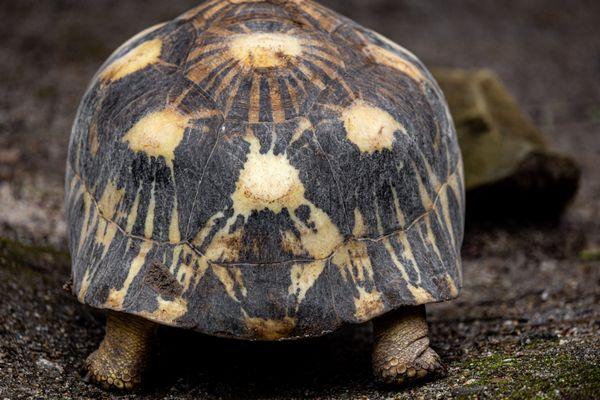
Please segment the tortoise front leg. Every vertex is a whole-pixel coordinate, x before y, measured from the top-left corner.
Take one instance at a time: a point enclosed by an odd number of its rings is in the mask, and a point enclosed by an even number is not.
[[[372,357],[374,373],[377,379],[385,383],[401,384],[406,381],[410,381],[445,371],[438,354],[429,347],[429,341],[425,305],[417,306],[405,307],[399,310],[385,315],[374,321],[374,330],[375,342]]]
[[[140,386],[144,374],[148,367],[151,355],[151,351],[156,331],[156,324],[142,318],[121,313],[111,312],[107,315],[106,334],[98,349],[87,358],[85,365],[87,372],[86,378],[106,389],[133,389]]]

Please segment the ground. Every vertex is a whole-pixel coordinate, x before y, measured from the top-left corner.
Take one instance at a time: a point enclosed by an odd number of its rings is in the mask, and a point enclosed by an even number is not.
[[[328,1],[324,3],[400,42],[431,66],[486,67],[496,71],[556,149],[574,156],[583,168],[579,193],[561,220],[541,221],[508,220],[491,222],[470,220],[463,249],[465,287],[458,301],[429,307],[432,344],[449,366],[447,377],[399,391],[373,384],[369,367],[371,326],[350,327],[321,339],[283,343],[248,343],[218,339],[166,328],[161,331],[162,343],[150,387],[138,395],[143,398],[502,398],[600,398],[600,172],[596,165],[600,152],[600,30],[597,23],[600,2],[572,1],[567,8],[558,0],[496,2],[489,0]],[[102,336],[103,316],[79,304],[61,288],[69,274],[62,206],[62,183],[69,130],[79,100],[97,66],[118,44],[142,28],[172,17],[192,6],[194,1],[57,0],[44,2],[0,0],[0,59],[0,204],[0,285],[0,398],[112,398],[107,394],[82,381],[80,373],[84,357],[96,347]]]

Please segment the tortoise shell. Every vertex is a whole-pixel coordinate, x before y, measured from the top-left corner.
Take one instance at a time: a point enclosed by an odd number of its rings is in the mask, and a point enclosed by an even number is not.
[[[268,340],[320,335],[346,323],[361,323],[397,307],[453,299],[461,288],[460,247],[463,235],[464,193],[462,164],[454,127],[444,97],[431,75],[414,55],[387,39],[315,3],[301,0],[237,1],[214,0],[205,3],[169,22],[147,29],[124,44],[106,62],[93,79],[81,103],[72,129],[66,181],[73,291],[80,301],[95,307],[131,313],[167,325],[189,328],[213,335]]]

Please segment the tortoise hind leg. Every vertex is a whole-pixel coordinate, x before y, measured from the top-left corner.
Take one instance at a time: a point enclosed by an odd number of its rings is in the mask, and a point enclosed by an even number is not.
[[[140,386],[143,376],[149,365],[151,350],[156,330],[156,324],[138,317],[120,313],[110,312],[107,317],[106,334],[98,349],[87,358],[85,365],[87,372],[86,378],[106,389],[125,389],[130,390]]]
[[[374,328],[375,342],[372,356],[374,373],[377,379],[385,383],[398,384],[422,378],[436,374],[443,373],[445,370],[437,353],[429,347],[428,328],[426,318],[425,305],[407,307],[385,315],[374,321]]]

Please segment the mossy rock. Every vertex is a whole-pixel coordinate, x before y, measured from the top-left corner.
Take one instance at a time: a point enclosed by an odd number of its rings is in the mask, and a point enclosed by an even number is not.
[[[433,73],[447,99],[456,127],[465,167],[465,183],[468,194],[468,207],[472,214],[486,213],[489,217],[492,211],[498,215],[525,213],[541,215],[558,215],[577,191],[580,174],[579,166],[571,157],[552,151],[541,133],[528,116],[521,110],[516,101],[495,74],[487,70],[434,69]]]

